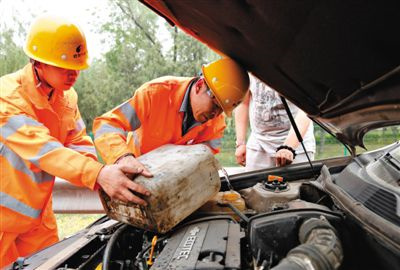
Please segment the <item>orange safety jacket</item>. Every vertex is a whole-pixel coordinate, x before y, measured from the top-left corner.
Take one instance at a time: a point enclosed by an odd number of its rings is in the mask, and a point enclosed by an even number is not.
[[[42,222],[47,214],[53,216],[52,210],[45,208],[51,206],[51,195],[55,176],[65,179],[76,185],[85,186],[93,190],[97,176],[103,165],[96,161],[96,153],[92,141],[86,134],[85,126],[79,112],[77,104],[77,94],[73,88],[66,91],[55,91],[50,101],[34,75],[32,65],[28,64],[22,69],[12,74],[6,75],[0,78],[0,148],[1,170],[0,201],[0,230],[4,232],[14,232],[21,233]]]
[[[184,99],[190,84],[195,78],[177,77],[172,77],[168,76],[159,78],[144,84],[140,88],[135,91],[134,96],[124,103],[94,120],[93,128],[95,137],[95,144],[98,152],[106,163],[113,163],[121,156],[128,153],[133,153],[136,157],[148,152],[160,146],[167,144],[175,144],[179,145],[205,143],[212,149],[214,153],[218,153],[225,126],[224,116],[222,114],[204,123],[197,123],[182,136],[182,125],[186,108],[186,104],[181,104],[189,101],[188,97]]]

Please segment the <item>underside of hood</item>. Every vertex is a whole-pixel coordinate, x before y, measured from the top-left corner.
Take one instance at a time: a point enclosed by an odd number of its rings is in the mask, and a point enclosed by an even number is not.
[[[140,0],[146,5],[165,18],[171,25],[175,25],[221,54],[233,58],[255,75],[306,112],[314,120],[349,146],[363,146],[362,136],[371,129],[400,123],[400,28],[400,1],[328,1],[217,0],[186,1],[178,0]]]

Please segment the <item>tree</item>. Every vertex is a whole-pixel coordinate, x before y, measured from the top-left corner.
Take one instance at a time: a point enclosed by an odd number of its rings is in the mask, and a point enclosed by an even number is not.
[[[112,48],[105,55],[106,62],[108,70],[114,80],[113,84],[118,88],[113,91],[118,93],[122,100],[132,95],[133,91],[143,83],[154,78],[167,74],[166,62],[161,52],[162,47],[159,40],[156,37],[157,22],[158,18],[157,15],[151,12],[145,7],[136,1],[119,0],[109,3],[116,6],[112,15],[112,20],[104,24],[102,30],[108,34],[113,42]]]
[[[28,62],[28,58],[23,51],[23,49],[14,42],[14,36],[25,36],[24,32],[20,31],[20,32],[15,31],[9,28],[0,31],[0,76],[2,76],[9,73],[14,72],[21,68]]]
[[[95,59],[90,68],[82,73],[77,83],[76,88],[79,93],[81,113],[90,131],[93,118],[111,109],[130,97],[139,86],[148,81],[164,75],[189,76],[197,75],[202,64],[216,58],[216,54],[211,51],[205,46],[175,28],[169,30],[175,33],[172,40],[173,46],[163,53],[163,46],[157,34],[159,19],[157,15],[141,4],[135,1],[119,0],[110,2],[113,11],[109,19],[100,27],[100,32],[107,36],[107,42],[111,45],[109,51],[105,53],[104,59]]]
[[[173,46],[167,54],[168,59],[170,63],[171,67],[174,71],[176,75],[187,76],[197,76],[201,70],[200,67],[204,64],[217,59],[217,54],[212,51],[203,44],[197,40],[190,36],[184,33],[176,27],[170,28],[169,29],[173,42]]]
[[[110,43],[110,49],[105,54],[103,59],[95,59],[90,68],[82,73],[77,83],[76,88],[80,96],[79,104],[82,116],[90,131],[93,119],[128,99],[140,85],[147,81],[165,74],[166,64],[161,53],[161,45],[155,37],[157,16],[149,11],[143,6],[136,2],[132,1],[118,0],[120,1],[109,1],[113,11],[108,21],[103,24],[99,31],[107,36],[106,42]]]

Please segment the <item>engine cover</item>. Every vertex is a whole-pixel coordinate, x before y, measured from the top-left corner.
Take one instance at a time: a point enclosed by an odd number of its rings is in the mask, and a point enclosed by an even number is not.
[[[243,235],[238,224],[234,220],[226,216],[222,217],[213,217],[211,221],[207,218],[192,222],[188,225],[178,230],[169,238],[167,243],[161,252],[157,257],[151,269],[158,269],[162,270],[169,269],[240,269],[241,264],[240,257],[240,239]]]

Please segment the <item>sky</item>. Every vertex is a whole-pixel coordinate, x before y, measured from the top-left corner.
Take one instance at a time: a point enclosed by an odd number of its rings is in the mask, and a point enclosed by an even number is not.
[[[102,20],[108,17],[111,7],[107,0],[0,0],[0,29],[6,25],[13,25],[13,15],[25,24],[27,29],[36,16],[45,13],[49,13],[57,15],[61,15],[72,19],[80,25],[84,32],[86,37],[90,57],[100,57],[103,52],[107,51],[107,44],[101,43],[100,40],[105,38],[101,34],[97,33],[97,28],[102,24]],[[168,34],[166,29],[164,28],[162,19],[160,19],[159,35],[163,41],[168,41]],[[23,41],[16,41],[22,46]],[[168,42],[164,42],[163,44],[168,44]]]

